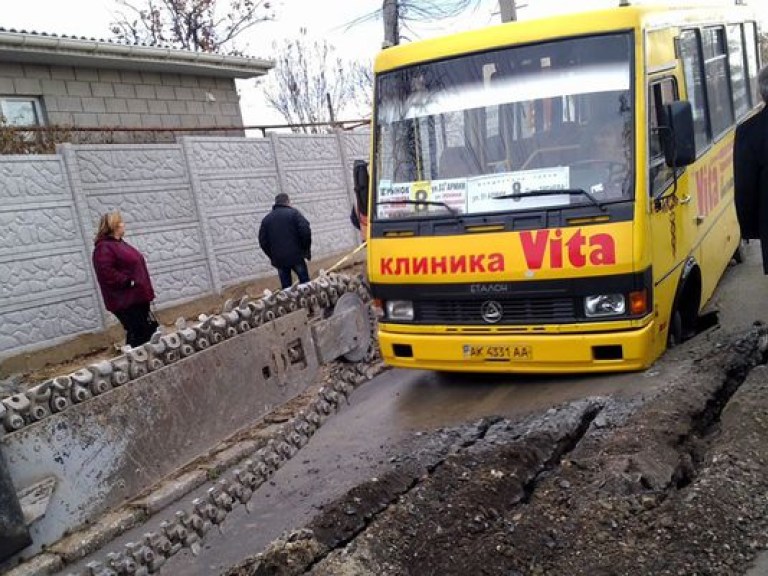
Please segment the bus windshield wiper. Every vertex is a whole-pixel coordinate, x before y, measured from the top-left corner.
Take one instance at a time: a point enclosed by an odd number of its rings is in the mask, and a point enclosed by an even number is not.
[[[602,211],[606,210],[605,206],[601,203],[589,192],[580,188],[574,188],[570,189],[536,189],[523,192],[515,192],[494,197],[492,198],[497,200],[506,199],[521,199],[529,196],[533,197],[538,196],[577,195],[582,195],[588,198],[588,200]]]
[[[459,212],[448,204],[444,202],[440,201],[415,200],[407,199],[402,199],[404,200],[380,201],[376,203],[379,205],[396,205],[400,204],[407,205],[430,205],[439,206],[445,208],[454,218],[459,219]]]

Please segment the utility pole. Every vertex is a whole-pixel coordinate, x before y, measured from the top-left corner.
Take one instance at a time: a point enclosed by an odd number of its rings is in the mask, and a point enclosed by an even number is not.
[[[499,0],[499,5],[501,16],[502,22],[509,22],[517,20],[517,11],[516,0]]]
[[[326,102],[328,110],[331,127],[334,128],[335,126],[335,120],[334,109],[332,103],[330,92],[326,92]]]
[[[398,5],[398,0],[383,0],[383,5],[382,9],[384,28],[384,39],[383,48],[387,48],[399,44],[400,37],[399,30]]]

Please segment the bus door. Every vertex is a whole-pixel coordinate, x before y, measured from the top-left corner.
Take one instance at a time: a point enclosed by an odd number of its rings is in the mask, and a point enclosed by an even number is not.
[[[664,106],[679,100],[676,78],[669,76],[651,81],[649,89],[649,193],[651,197],[651,223],[653,247],[653,261],[658,274],[666,274],[678,264],[686,248],[685,243],[683,209],[690,201],[687,191],[679,190],[680,181],[675,182],[675,173],[666,162],[662,143],[664,120]]]
[[[695,244],[697,208],[693,183],[683,168],[695,161],[695,146],[693,140],[693,121],[690,104],[679,100],[678,80],[672,75],[667,75],[649,80],[648,99],[649,122],[648,137],[650,224],[650,237],[654,271],[655,301],[659,307],[659,330],[664,333],[673,315],[675,300],[681,279],[687,272],[686,266]],[[685,302],[687,323],[694,322],[700,304],[696,302]],[[689,121],[675,125],[683,116]]]

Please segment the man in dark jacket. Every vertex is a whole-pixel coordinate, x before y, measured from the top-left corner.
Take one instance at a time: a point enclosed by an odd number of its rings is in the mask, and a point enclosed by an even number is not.
[[[310,282],[306,261],[311,259],[311,231],[309,222],[299,211],[291,206],[288,194],[280,193],[275,198],[275,203],[270,213],[262,220],[259,232],[259,245],[274,267],[277,268],[282,288],[289,288],[292,283],[292,272],[296,273],[300,283]]]
[[[735,203],[742,239],[759,239],[761,243],[764,272],[768,275],[768,67],[764,67],[758,75],[759,92],[765,104],[761,110],[737,127],[735,136],[733,160],[734,164]]]

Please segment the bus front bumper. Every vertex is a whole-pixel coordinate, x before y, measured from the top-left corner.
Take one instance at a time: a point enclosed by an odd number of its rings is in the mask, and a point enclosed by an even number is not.
[[[655,359],[654,349],[654,335],[658,325],[652,321],[642,327],[630,330],[613,332],[569,334],[504,334],[488,335],[466,334],[455,335],[391,332],[384,326],[379,329],[379,344],[385,364],[396,367],[442,371],[520,373],[561,373],[629,371],[646,369]]]

